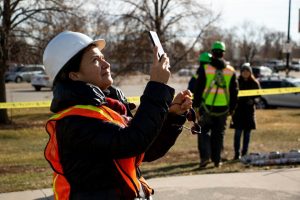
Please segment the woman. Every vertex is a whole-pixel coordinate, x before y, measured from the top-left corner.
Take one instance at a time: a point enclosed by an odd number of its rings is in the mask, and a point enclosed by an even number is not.
[[[94,40],[81,33],[67,31],[59,34],[50,41],[45,50],[43,58],[45,67],[49,75],[54,78],[53,98],[50,110],[56,114],[45,125],[50,138],[45,150],[45,156],[54,171],[53,189],[55,199],[86,199],[90,200],[97,199],[151,199],[152,190],[142,177],[138,167],[142,161],[150,161],[155,160],[163,156],[175,142],[182,129],[185,119],[185,114],[191,107],[191,94],[188,90],[180,93],[173,99],[174,89],[166,85],[170,75],[169,66],[169,58],[165,54],[159,62],[157,54],[157,48],[154,48],[153,64],[150,70],[150,80],[145,89],[140,101],[140,105],[132,119],[128,115],[128,108],[117,98],[108,98],[103,92],[110,88],[113,82],[110,72],[110,65],[105,59],[101,51],[105,46],[105,40]]]
[[[255,103],[258,97],[256,96],[248,96],[246,97],[239,97],[238,99],[237,106],[234,113],[232,117],[232,121],[231,128],[235,128],[234,141],[234,149],[235,153],[234,158],[235,160],[240,158],[240,144],[241,136],[243,133],[243,144],[241,152],[242,157],[248,153],[248,146],[249,146],[251,130],[256,128],[255,115]],[[238,79],[239,85],[239,89],[242,90],[259,89],[260,87],[259,83],[252,74],[252,70],[249,63],[244,63],[241,68],[241,74]]]

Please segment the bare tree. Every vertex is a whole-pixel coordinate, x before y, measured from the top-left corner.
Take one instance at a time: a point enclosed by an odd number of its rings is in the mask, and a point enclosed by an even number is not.
[[[230,29],[228,30],[224,30],[223,42],[227,45],[226,46],[225,59],[229,61],[231,64],[232,65],[236,65],[236,64],[239,60],[239,59],[236,54],[238,54],[239,50],[238,52],[237,45],[236,45],[238,42],[237,37],[235,32],[234,29]]]
[[[232,62],[236,62],[235,58],[236,48],[237,39],[236,34],[234,30],[234,28],[232,28],[228,30],[219,28],[219,27],[214,26],[210,26],[205,32],[202,37],[201,40],[201,51],[199,52],[211,52],[211,48],[213,43],[216,41],[221,41],[225,43],[226,47],[225,56],[224,58],[232,64]]]
[[[11,62],[13,58],[12,52],[13,52],[12,48],[16,46],[16,42],[21,40],[18,38],[24,38],[29,35],[32,39],[36,36],[36,32],[29,32],[28,29],[30,26],[30,22],[35,21],[35,23],[48,23],[41,15],[50,12],[62,12],[66,11],[67,7],[64,1],[50,0],[29,0],[25,1],[19,0],[1,0],[0,13],[1,25],[0,34],[0,102],[6,102],[6,96],[4,74],[8,67],[9,62]],[[6,109],[0,109],[0,123],[9,123],[9,121]]]
[[[271,58],[282,59],[284,56],[282,50],[283,43],[285,42],[286,37],[284,33],[282,32],[278,32],[266,31],[266,32],[264,35],[264,43],[261,50],[261,56],[262,54],[264,58]]]
[[[128,46],[126,53],[132,52],[133,57],[127,58],[127,62],[123,65],[128,67],[139,63],[143,60],[147,62],[150,58],[149,54],[151,50],[149,43],[148,37],[145,31],[149,30],[153,30],[157,32],[166,51],[171,58],[172,71],[178,69],[181,61],[187,58],[187,54],[192,51],[196,44],[200,42],[200,39],[207,28],[210,25],[219,17],[215,16],[198,1],[194,0],[119,0],[121,8],[117,11],[122,13],[116,22],[118,28],[121,32],[118,39],[123,40],[122,45],[122,50]],[[173,48],[176,43],[182,43],[185,47],[177,51]],[[138,40],[141,43],[137,43]]]
[[[219,28],[214,26],[210,26],[205,32],[203,35],[203,37],[201,39],[201,49],[204,51],[211,51],[211,47],[214,41],[223,41],[224,39],[224,35],[223,30]]]
[[[245,62],[252,62],[253,59],[255,55],[257,55],[259,51],[262,44],[264,32],[265,32],[265,28],[264,27],[260,27],[253,25],[253,23],[245,21],[241,27],[240,32],[241,37],[239,46],[240,46],[241,51],[241,55],[244,56],[245,60]]]

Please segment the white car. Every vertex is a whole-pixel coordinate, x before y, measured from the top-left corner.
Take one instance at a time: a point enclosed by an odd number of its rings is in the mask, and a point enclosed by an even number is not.
[[[180,69],[178,72],[178,75],[181,76],[190,76],[194,75],[195,71],[196,70],[191,69],[187,69],[183,68],[184,69]]]
[[[31,85],[36,89],[34,90],[39,91],[42,90],[40,89],[44,87],[48,88],[52,88],[53,83],[53,79],[52,81],[49,76],[44,73],[42,74],[37,74],[33,76],[31,80]]]
[[[30,82],[32,77],[35,75],[44,73],[46,71],[44,71],[45,69],[43,65],[26,65],[24,66],[19,66],[12,69],[6,72],[5,76],[5,80],[6,82],[13,81],[17,83],[24,82],[22,81]]]
[[[300,69],[300,60],[298,61],[292,61],[291,64],[290,69],[296,71],[298,71],[299,73]]]
[[[254,78],[259,78],[272,76],[273,72],[272,71],[269,67],[263,66],[254,66],[252,67],[253,75],[256,77]]]

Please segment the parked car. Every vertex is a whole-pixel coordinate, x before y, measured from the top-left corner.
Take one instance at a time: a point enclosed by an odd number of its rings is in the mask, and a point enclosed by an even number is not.
[[[300,60],[298,61],[292,61],[290,67],[290,69],[296,71],[300,71]]]
[[[292,93],[282,94],[266,95],[262,95],[260,99],[260,101],[258,105],[259,108],[278,107],[300,107],[300,94],[299,92],[296,92]],[[271,77],[267,77],[269,78],[264,78],[259,80],[260,82],[261,88],[265,89],[272,88],[296,87],[300,87],[300,78],[289,78]]]
[[[182,68],[184,69],[180,69],[178,72],[178,75],[181,76],[192,76],[195,72],[196,71],[192,69],[188,69]]]
[[[13,81],[17,83],[24,82],[22,81],[30,82],[33,75],[39,74],[44,72],[45,70],[44,66],[42,65],[24,65],[26,66],[22,66],[6,74],[5,79],[6,82]]]
[[[42,87],[43,89],[44,87],[48,88],[52,88],[53,82],[48,75],[47,76],[45,72],[43,73],[37,74],[33,76],[31,80],[31,84],[35,89],[36,91],[40,91]]]
[[[276,72],[285,70],[286,68],[286,63],[281,60],[279,60],[273,59],[275,60],[270,60],[264,63],[265,66],[269,67],[272,71]]]
[[[253,66],[252,68],[253,76],[254,74],[255,78],[259,78],[272,76],[272,72],[273,73],[271,69],[269,67],[263,66]]]
[[[4,75],[5,79],[5,82],[9,82],[10,80],[10,76],[11,78],[12,74],[15,74],[20,71],[24,68],[24,65],[12,65],[14,66],[10,66],[7,71],[6,71]]]

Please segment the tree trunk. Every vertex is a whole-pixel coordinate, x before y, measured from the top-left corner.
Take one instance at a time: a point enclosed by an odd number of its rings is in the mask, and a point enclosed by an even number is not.
[[[0,71],[0,102],[6,102],[6,94],[5,83],[5,79],[4,74],[5,70],[3,70],[3,67]],[[10,121],[7,113],[7,109],[0,109],[0,124],[6,124],[10,123]]]
[[[1,31],[0,32],[0,50],[1,48],[0,55],[0,102],[6,102],[6,98],[5,79],[4,74],[7,68],[8,60],[9,60],[8,53],[8,40],[11,23],[11,7],[10,0],[4,0],[3,3],[3,11],[2,15],[3,15]],[[8,109],[0,109],[0,124],[7,124],[10,122],[8,117],[7,110]]]

